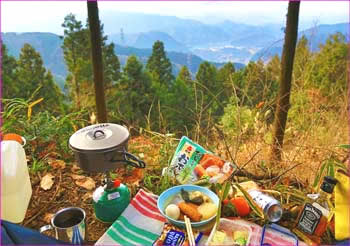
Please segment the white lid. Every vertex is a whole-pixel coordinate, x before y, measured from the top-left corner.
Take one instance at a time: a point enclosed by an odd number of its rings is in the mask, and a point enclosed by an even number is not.
[[[128,140],[129,136],[129,131],[124,127],[120,125],[107,123],[103,123],[101,124],[97,124],[86,127],[79,130],[72,135],[69,140],[69,144],[73,149],[82,150],[82,151],[86,150],[90,151],[107,149],[115,147],[123,143]]]

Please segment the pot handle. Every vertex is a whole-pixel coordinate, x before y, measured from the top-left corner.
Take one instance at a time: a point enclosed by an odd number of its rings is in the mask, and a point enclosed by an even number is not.
[[[135,167],[141,168],[145,168],[146,165],[144,161],[141,160],[134,155],[128,152],[124,151],[124,155],[126,160],[128,161],[126,162],[130,162],[135,164],[138,163]],[[131,159],[133,161],[130,161]],[[128,160],[129,158],[130,160]]]
[[[124,159],[122,160],[113,160],[115,159],[108,160],[111,162],[123,162],[132,166],[136,168],[145,168],[146,165],[144,161],[141,160],[135,156],[128,152],[124,151],[117,151],[118,153],[122,153],[124,155]]]

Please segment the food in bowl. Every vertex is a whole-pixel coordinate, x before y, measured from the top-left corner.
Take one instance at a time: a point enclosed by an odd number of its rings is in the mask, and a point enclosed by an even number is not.
[[[181,188],[180,192],[176,193],[168,199],[168,202],[165,207],[165,214],[171,218],[175,220],[184,221],[184,215],[190,218],[191,222],[198,222],[203,221],[209,219],[214,216],[217,212],[218,207],[216,206],[211,198],[200,191],[187,191],[183,188]]]

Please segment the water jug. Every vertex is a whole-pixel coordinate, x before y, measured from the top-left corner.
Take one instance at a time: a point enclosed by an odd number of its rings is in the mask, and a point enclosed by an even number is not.
[[[127,186],[120,183],[120,180],[115,180],[114,182],[108,181],[107,184],[96,189],[93,195],[93,200],[94,210],[96,218],[103,222],[110,223],[114,222],[121,214],[126,208],[130,202],[130,192]]]
[[[27,208],[31,197],[32,191],[25,152],[23,147],[17,140],[5,140],[1,142],[1,219],[16,223],[21,223],[24,219]]]

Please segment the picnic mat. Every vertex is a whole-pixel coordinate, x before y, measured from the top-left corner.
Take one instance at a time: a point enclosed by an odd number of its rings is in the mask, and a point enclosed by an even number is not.
[[[158,196],[147,192],[141,189],[131,201],[129,205],[113,224],[108,229],[96,243],[95,245],[151,245],[161,234],[166,218],[161,215],[157,207],[157,202]]]

